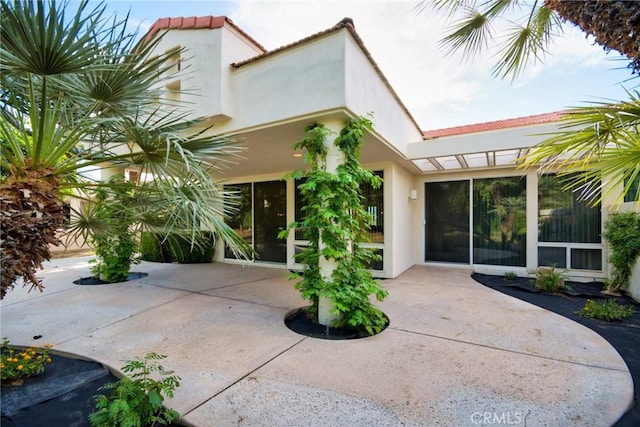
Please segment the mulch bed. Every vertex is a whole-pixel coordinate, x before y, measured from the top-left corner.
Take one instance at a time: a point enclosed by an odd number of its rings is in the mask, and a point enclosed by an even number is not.
[[[95,411],[95,405],[94,396],[98,394],[108,394],[108,391],[103,392],[98,389],[105,384],[119,380],[99,363],[94,361],[62,356],[50,351],[52,363],[46,365],[44,372],[32,378],[28,378],[22,386],[9,387],[3,386],[1,392],[1,413],[0,426],[5,427],[90,427],[89,414]],[[178,427],[182,424],[172,423],[168,427]]]
[[[73,284],[80,285],[100,285],[116,283],[122,283],[120,282],[110,282],[102,280],[97,277],[89,276],[91,277],[86,277],[78,279],[72,282]],[[131,272],[128,277],[125,281],[134,280],[149,276],[148,273],[138,272]]]
[[[314,321],[308,313],[310,307],[303,307],[289,313],[285,318],[285,325],[290,329],[295,332],[309,337],[332,340],[345,340],[365,338],[370,336],[364,328],[333,328],[322,325]],[[389,324],[388,317],[385,329]]]
[[[107,383],[117,380],[100,364],[96,362],[60,356],[52,352],[52,363],[46,365],[44,372],[37,376],[27,379],[23,386],[9,387],[2,387],[2,404],[0,426],[5,427],[82,426],[90,426],[88,416],[94,409],[94,403],[93,396],[98,394],[98,388]]]
[[[618,427],[635,427],[640,426],[640,405],[637,400],[640,395],[640,304],[627,295],[613,296],[602,294],[603,284],[599,282],[580,283],[569,281],[565,283],[570,286],[571,290],[555,294],[549,294],[536,289],[528,278],[520,278],[510,281],[501,276],[497,276],[474,273],[471,278],[486,286],[561,315],[589,327],[604,338],[615,348],[625,361],[633,378],[635,390],[635,405],[614,425]],[[618,321],[607,322],[588,318],[577,315],[573,312],[582,309],[588,299],[595,299],[611,298],[624,305],[633,305],[635,309],[635,314],[629,318]]]

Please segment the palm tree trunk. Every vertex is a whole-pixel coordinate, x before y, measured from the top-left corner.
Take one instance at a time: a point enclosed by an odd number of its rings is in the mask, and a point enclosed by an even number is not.
[[[23,285],[43,291],[42,282],[36,277],[36,271],[42,268],[42,263],[50,259],[50,245],[58,245],[62,242],[55,236],[66,220],[66,214],[58,196],[57,179],[51,176],[51,171],[46,169],[33,171],[26,167],[20,171],[14,170],[0,188],[0,214],[2,218],[2,226],[0,230],[0,241],[3,247],[0,253],[1,275],[0,300],[14,287],[19,278],[22,278]]]
[[[636,72],[640,72],[640,34],[637,30],[640,26],[640,3],[636,0],[617,0],[599,1],[595,0],[579,1],[555,0],[545,0],[545,5],[556,12],[564,19],[576,25],[586,33],[594,36],[597,43],[601,45],[607,50],[612,49],[626,55],[631,61],[631,66]]]

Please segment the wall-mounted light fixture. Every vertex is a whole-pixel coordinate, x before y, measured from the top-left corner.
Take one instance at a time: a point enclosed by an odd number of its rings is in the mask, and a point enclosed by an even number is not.
[[[409,195],[409,199],[414,200],[415,200],[419,197],[418,196],[417,190],[413,189],[411,189]]]

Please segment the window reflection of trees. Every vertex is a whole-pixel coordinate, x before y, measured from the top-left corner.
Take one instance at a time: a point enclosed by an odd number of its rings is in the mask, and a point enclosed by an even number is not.
[[[474,222],[474,263],[482,264],[526,266],[526,177],[505,177],[504,178],[474,179],[473,184],[474,210],[473,214]]]

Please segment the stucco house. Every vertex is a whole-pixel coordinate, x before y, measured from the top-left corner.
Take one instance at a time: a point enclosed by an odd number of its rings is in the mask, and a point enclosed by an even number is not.
[[[269,52],[227,17],[160,18],[147,33],[148,38],[163,36],[157,48],[159,52],[176,52],[175,64],[182,72],[166,82],[167,96],[184,101],[195,117],[205,117],[216,133],[237,135],[246,144],[245,158],[230,166],[216,177],[241,191],[243,203],[240,213],[228,221],[254,248],[259,256],[254,262],[295,269],[294,253],[306,243],[294,232],[285,240],[278,239],[278,233],[300,215],[300,203],[294,179],[282,179],[288,172],[305,167],[301,154],[293,149],[309,124],[320,123],[337,132],[348,117],[371,115],[376,131],[367,134],[361,157],[362,164],[384,178],[382,189],[363,189],[369,210],[375,219],[370,246],[378,250],[384,260],[371,266],[377,277],[392,279],[415,264],[472,267],[475,271],[494,274],[513,272],[523,276],[534,272],[538,266],[553,265],[566,270],[569,277],[584,280],[604,279],[608,274],[607,249],[600,234],[612,200],[606,199],[602,207],[593,207],[580,200],[579,195],[562,191],[558,177],[517,168],[516,160],[545,137],[539,135],[557,130],[560,112],[445,129],[425,131],[420,128],[372,58],[349,18],[343,20],[333,27]],[[217,260],[233,262],[232,255],[218,247]],[[621,209],[638,209],[637,203],[624,203]],[[181,59],[178,48],[187,48]]]

